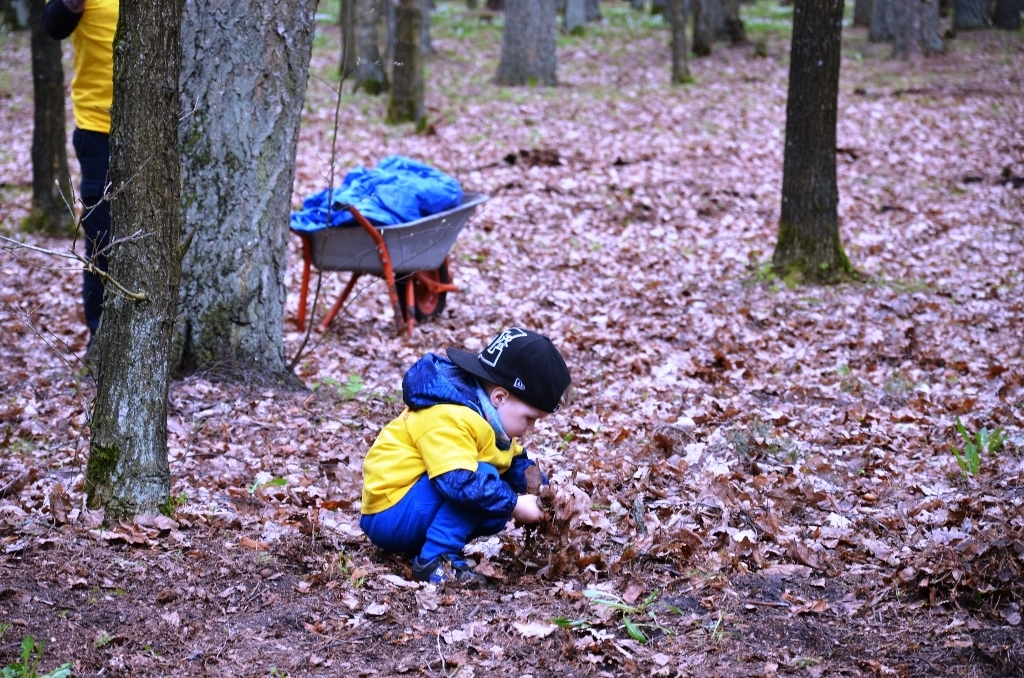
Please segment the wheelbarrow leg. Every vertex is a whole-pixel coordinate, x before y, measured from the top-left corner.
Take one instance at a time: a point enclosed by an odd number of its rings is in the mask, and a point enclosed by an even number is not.
[[[386,244],[379,230],[372,226],[368,220],[362,215],[354,205],[345,205],[356,221],[373,240],[376,244],[388,290],[389,297],[394,313],[397,334],[401,334],[406,328],[403,318],[401,302],[398,297],[394,271]]]
[[[340,311],[351,292],[356,282],[361,275],[361,272],[353,272],[352,276],[328,313],[317,326],[320,332],[325,332]]]
[[[299,302],[299,306],[296,321],[298,331],[302,333],[305,329],[307,306],[308,288],[310,280],[311,268],[311,253],[306,236],[302,236],[303,270],[302,275]]]

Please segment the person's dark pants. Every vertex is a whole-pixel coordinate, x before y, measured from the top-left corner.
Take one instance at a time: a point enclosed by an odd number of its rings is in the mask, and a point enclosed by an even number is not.
[[[99,270],[106,272],[108,265],[105,251],[110,241],[110,202],[103,199],[108,178],[110,147],[108,134],[75,128],[72,141],[81,169],[80,199],[83,206],[82,226],[85,243],[85,257],[93,262]],[[83,271],[82,295],[85,319],[90,332],[90,343],[100,324],[104,290],[102,278],[88,271]]]
[[[438,492],[425,473],[396,505],[377,514],[361,515],[360,526],[372,543],[386,551],[408,557],[419,556],[424,563],[445,555],[453,564],[464,564],[461,550],[471,539],[500,533],[508,520],[484,516],[478,511],[450,501]],[[480,462],[476,473],[498,476],[498,470],[492,465]]]

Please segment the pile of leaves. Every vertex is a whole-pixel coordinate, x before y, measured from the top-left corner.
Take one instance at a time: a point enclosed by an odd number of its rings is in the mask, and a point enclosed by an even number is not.
[[[428,161],[491,199],[475,214],[450,253],[458,286],[441,318],[396,338],[382,282],[366,279],[327,333],[314,335],[296,369],[308,390],[295,392],[197,374],[172,384],[168,425],[173,490],[166,515],[108,526],[82,503],[93,381],[85,366],[77,275],[36,250],[3,251],[0,284],[0,625],[0,667],[18,662],[24,637],[47,638],[45,668],[73,660],[76,675],[165,675],[186,670],[215,675],[554,675],[933,675],[937,664],[955,675],[1020,675],[1024,584],[1024,304],[1022,208],[1024,90],[1021,36],[986,32],[960,36],[949,54],[924,61],[894,62],[858,28],[845,35],[838,132],[841,235],[865,282],[832,288],[791,288],[770,275],[781,183],[788,45],[768,35],[764,59],[751,48],[724,49],[691,64],[697,85],[670,89],[666,28],[616,5],[585,35],[560,41],[558,88],[495,89],[488,81],[496,68],[501,29],[440,3],[427,99],[430,134],[382,125],[385,102],[345,93],[334,130],[337,29],[321,28],[297,163],[295,204],[347,170],[395,152]],[[358,529],[362,456],[380,428],[399,413],[401,375],[421,354],[454,346],[476,349],[512,323],[543,330],[563,350],[578,397],[573,407],[542,420],[525,444],[551,481],[541,494],[552,520],[536,529],[517,527],[471,545],[467,554],[492,585],[473,591],[438,590],[409,581],[408,563],[373,549]],[[28,133],[0,153],[0,213],[8,236],[28,210]],[[301,255],[290,243],[286,351],[295,356],[305,335],[295,329]],[[23,124],[32,87],[25,74],[0,104],[6,128]],[[313,312],[321,318],[347,278],[325,272]],[[9,39],[4,72],[27,73],[27,40]],[[30,237],[31,243],[60,252],[70,241]]]

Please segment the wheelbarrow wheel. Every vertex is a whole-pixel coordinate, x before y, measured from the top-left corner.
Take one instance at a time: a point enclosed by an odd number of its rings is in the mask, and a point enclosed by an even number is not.
[[[433,292],[413,276],[396,281],[396,289],[399,299],[402,303],[403,317],[407,314],[404,304],[407,284],[413,283],[414,296],[414,309],[416,322],[423,322],[439,316],[443,311],[446,305],[446,292]],[[451,282],[447,262],[443,262],[439,268],[433,271],[425,271],[420,273],[438,283],[447,284]]]

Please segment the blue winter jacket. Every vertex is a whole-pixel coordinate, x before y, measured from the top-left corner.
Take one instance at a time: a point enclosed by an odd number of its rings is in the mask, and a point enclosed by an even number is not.
[[[524,451],[513,457],[510,467],[500,478],[460,469],[444,473],[432,479],[435,489],[450,500],[479,509],[491,516],[511,515],[518,495],[527,493],[526,469],[535,464]],[[408,371],[403,380],[403,401],[412,410],[419,410],[439,404],[454,404],[468,407],[484,418],[484,414],[477,398],[477,380],[444,356],[429,354],[415,363]]]

